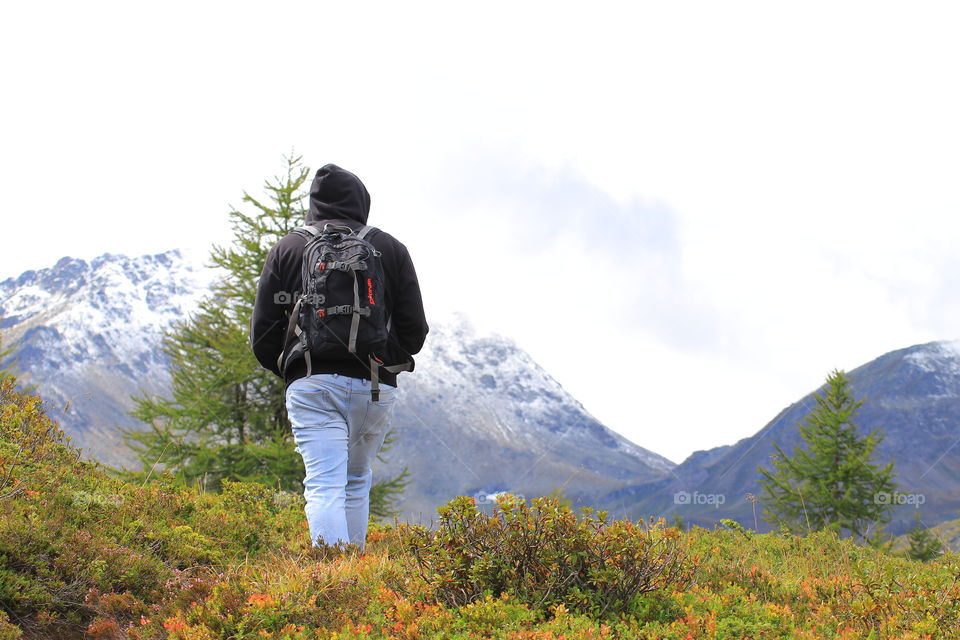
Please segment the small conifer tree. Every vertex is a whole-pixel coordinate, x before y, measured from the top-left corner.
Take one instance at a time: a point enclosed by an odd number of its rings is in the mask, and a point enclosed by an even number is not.
[[[943,552],[943,545],[936,535],[932,533],[930,529],[922,526],[920,521],[919,514],[917,513],[915,525],[908,534],[909,547],[906,554],[912,559],[922,562],[927,562],[940,556]]]
[[[864,436],[858,434],[853,418],[864,402],[854,398],[849,387],[850,382],[844,372],[835,370],[828,375],[823,392],[816,395],[817,404],[799,428],[805,446],[797,446],[792,455],[788,455],[774,443],[776,453],[771,456],[772,469],[759,468],[765,506],[763,519],[797,533],[831,528],[841,535],[850,534],[861,541],[876,545],[881,543],[883,525],[889,522],[894,483],[893,461],[880,468],[871,459],[883,436],[875,430]]]

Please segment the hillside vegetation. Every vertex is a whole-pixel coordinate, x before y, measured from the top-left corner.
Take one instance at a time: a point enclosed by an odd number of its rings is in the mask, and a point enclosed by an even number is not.
[[[574,513],[554,500],[503,499],[493,517],[482,514],[468,498],[456,498],[440,510],[434,529],[401,524],[372,526],[366,550],[310,548],[302,498],[257,484],[225,482],[219,494],[201,493],[160,474],[139,485],[118,480],[94,463],[84,462],[43,410],[39,397],[18,394],[11,378],[0,387],[0,638],[262,639],[341,638],[385,639],[738,638],[956,638],[960,633],[960,555],[946,554],[930,564],[918,563],[824,533],[805,535],[757,534],[738,528],[682,531],[659,522],[610,521],[601,513]]]

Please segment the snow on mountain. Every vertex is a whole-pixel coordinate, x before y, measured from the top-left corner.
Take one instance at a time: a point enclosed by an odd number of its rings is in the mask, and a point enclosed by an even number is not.
[[[570,394],[510,339],[497,335],[478,336],[464,315],[450,326],[436,325],[432,327],[429,342],[418,361],[421,385],[444,390],[446,401],[455,404],[481,404],[496,420],[483,429],[486,434],[494,433],[505,439],[524,442],[530,449],[541,445],[543,436],[537,429],[543,429],[569,437],[586,436],[591,442],[636,457],[654,469],[666,471],[675,466],[672,462],[637,445],[603,426]]]
[[[111,352],[153,361],[158,358],[151,342],[173,321],[184,317],[203,295],[215,274],[214,270],[202,268],[183,258],[179,250],[136,258],[106,254],[89,262],[64,257],[53,268],[26,272],[17,278],[0,282],[0,312],[12,338],[21,340],[31,331],[43,327],[64,341],[59,346],[64,362],[53,367],[62,373],[82,367],[85,360],[93,356],[103,356]]]
[[[924,372],[932,372],[952,376],[960,376],[960,340],[935,342],[923,345],[906,355],[905,359]],[[951,393],[957,391],[952,387],[948,388]]]
[[[463,317],[449,324],[432,324],[424,351],[418,356],[415,373],[401,378],[394,423],[399,436],[387,470],[396,473],[406,464],[417,485],[409,492],[399,504],[408,519],[420,519],[454,495],[473,495],[481,502],[492,502],[492,496],[505,491],[529,497],[560,489],[576,502],[613,510],[627,508],[627,504],[599,499],[619,487],[661,476],[675,466],[672,462],[629,441],[602,425],[510,339],[495,335],[478,335]]]
[[[25,381],[36,385],[52,416],[60,421],[75,445],[85,450],[88,456],[114,465],[135,464],[134,453],[125,446],[118,428],[140,426],[126,413],[135,406],[129,397],[142,391],[153,393],[165,391],[170,383],[166,357],[159,348],[163,331],[175,321],[188,317],[217,274],[177,250],[133,258],[108,253],[89,261],[64,257],[54,267],[28,272],[0,283],[0,314],[5,342],[16,346],[17,365]]]
[[[458,494],[489,496],[506,490],[533,497],[560,488],[577,501],[589,503],[629,483],[643,482],[667,472],[675,465],[604,427],[512,341],[501,336],[476,334],[464,317],[445,324],[433,324],[414,374],[402,374],[393,423],[398,439],[379,473],[392,474],[405,467],[412,477],[400,507],[407,514],[418,518]],[[26,381],[36,384],[52,416],[59,421],[85,456],[117,466],[140,466],[117,428],[143,428],[127,413],[134,405],[130,395],[167,392],[170,381],[167,358],[160,349],[162,334],[175,321],[185,319],[207,292],[218,272],[202,266],[202,258],[175,250],[155,255],[135,257],[107,254],[89,261],[63,257],[54,267],[30,272],[0,282],[0,314],[5,341],[15,345],[18,367]]]

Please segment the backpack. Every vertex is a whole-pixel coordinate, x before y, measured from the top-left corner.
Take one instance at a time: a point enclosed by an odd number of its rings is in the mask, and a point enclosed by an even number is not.
[[[303,251],[302,272],[302,290],[290,314],[283,351],[278,359],[278,368],[284,373],[291,362],[300,357],[305,359],[308,377],[312,371],[312,357],[342,359],[353,355],[369,365],[371,373],[371,396],[373,401],[379,401],[379,368],[392,373],[412,370],[412,363],[386,366],[377,354],[384,352],[390,331],[390,321],[385,304],[385,279],[380,253],[366,238],[379,229],[365,225],[355,232],[350,226],[328,222],[321,228],[310,225],[298,227],[293,232],[308,239]]]

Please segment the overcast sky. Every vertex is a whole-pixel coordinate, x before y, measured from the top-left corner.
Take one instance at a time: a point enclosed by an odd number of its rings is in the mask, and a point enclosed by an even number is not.
[[[370,222],[387,229],[411,248],[431,318],[460,309],[480,327],[511,336],[603,422],[636,442],[678,462],[697,449],[732,443],[759,430],[782,408],[818,386],[832,368],[853,368],[887,351],[931,340],[960,338],[960,82],[960,11],[955,3],[833,2],[601,3],[523,2],[439,3],[5,3],[0,11],[3,99],[0,103],[0,194],[3,210],[0,279],[51,265],[65,254],[89,259],[106,252],[135,255],[228,241],[227,211],[281,169],[282,157],[293,148],[313,170],[331,161],[360,175],[373,196]]]

